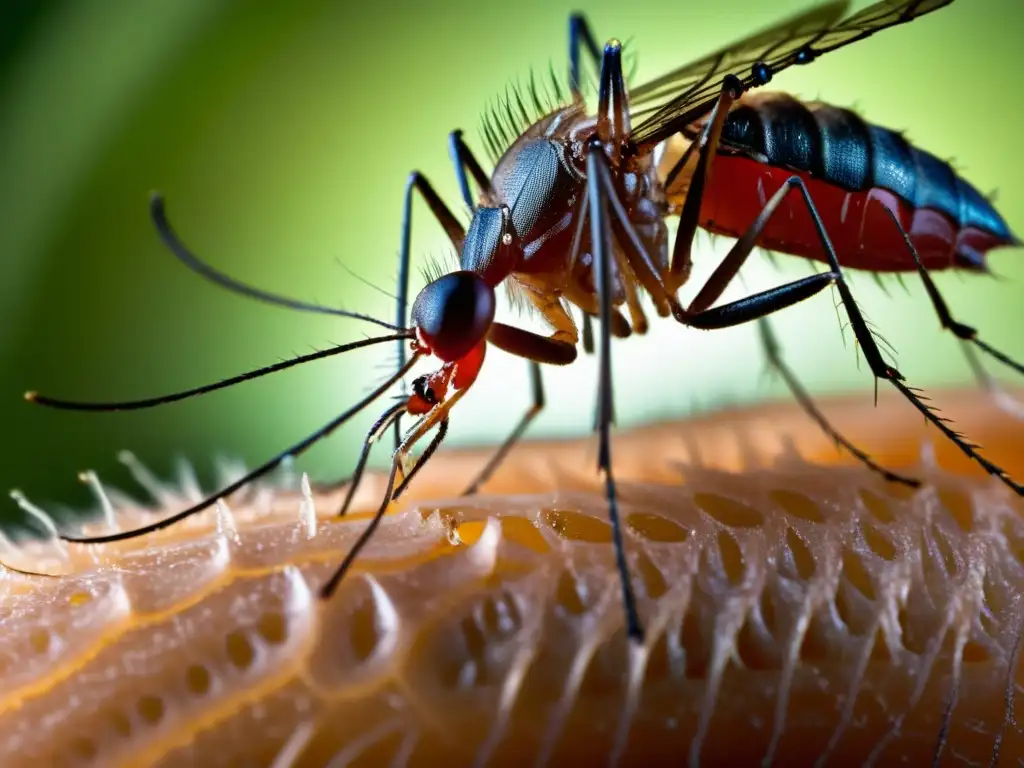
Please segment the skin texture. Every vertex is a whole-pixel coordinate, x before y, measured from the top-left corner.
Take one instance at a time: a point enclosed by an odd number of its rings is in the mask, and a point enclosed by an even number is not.
[[[694,764],[931,764],[1011,764],[1024,755],[1024,742],[1014,722],[1024,563],[1024,505],[941,442],[904,403],[884,398],[877,409],[864,399],[826,405],[840,428],[877,458],[926,480],[919,492],[891,486],[840,456],[793,406],[773,406],[622,432],[614,442],[631,570],[648,636],[643,651],[628,653],[593,441],[529,443],[517,448],[478,498],[457,497],[466,479],[487,459],[484,452],[444,452],[426,468],[328,604],[317,603],[316,590],[351,544],[379,499],[384,478],[371,477],[354,501],[355,514],[341,523],[329,518],[345,489],[312,490],[302,481],[263,486],[234,496],[217,512],[140,540],[93,547],[39,543],[11,545],[2,554],[8,565],[66,574],[58,579],[0,571],[0,762],[4,765],[351,765]],[[936,394],[936,404],[1018,476],[1024,472],[1019,423],[974,392]],[[115,525],[133,526],[153,516],[123,495],[109,492]],[[163,484],[153,488],[166,514],[185,504],[190,490]]]

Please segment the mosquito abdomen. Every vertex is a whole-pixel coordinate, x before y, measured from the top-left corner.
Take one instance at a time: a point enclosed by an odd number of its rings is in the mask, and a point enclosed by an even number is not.
[[[947,163],[913,145],[897,132],[866,122],[854,112],[819,102],[803,102],[785,93],[749,93],[729,115],[723,127],[722,144],[702,213],[702,224],[713,231],[737,236],[754,218],[767,198],[794,172],[805,179],[844,266],[880,271],[910,271],[916,267],[898,232],[879,204],[898,217],[929,269],[958,268],[983,269],[985,252],[993,248],[1013,244],[1017,241],[995,208]],[[797,201],[788,201],[760,238],[758,243],[774,250],[815,259],[825,258],[811,221]]]

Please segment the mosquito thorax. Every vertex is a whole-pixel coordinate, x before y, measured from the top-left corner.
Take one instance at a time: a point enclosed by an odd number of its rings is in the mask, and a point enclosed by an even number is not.
[[[468,354],[483,340],[493,321],[496,303],[494,289],[478,274],[472,271],[460,270],[445,275],[430,283],[421,290],[412,306],[411,317],[416,329],[418,346],[446,362],[456,361]]]

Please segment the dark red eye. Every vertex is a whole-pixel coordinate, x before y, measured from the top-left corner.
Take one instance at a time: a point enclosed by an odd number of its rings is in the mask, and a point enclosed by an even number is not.
[[[493,320],[495,309],[495,297],[493,289],[476,273],[468,271],[456,271],[440,278],[427,285],[416,298],[412,308],[412,319],[423,338],[437,357],[445,361],[453,361],[462,357],[475,347],[487,332]]]

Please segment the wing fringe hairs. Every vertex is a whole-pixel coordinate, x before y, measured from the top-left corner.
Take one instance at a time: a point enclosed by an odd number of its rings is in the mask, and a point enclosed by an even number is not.
[[[269,482],[239,493],[198,518],[138,540],[97,546],[2,541],[2,560],[14,567],[64,573],[56,578],[0,570],[0,765],[271,765],[275,766],[489,764],[608,764],[808,764],[987,764],[1024,758],[1024,739],[1016,724],[1024,569],[1024,504],[970,465],[894,394],[872,409],[869,396],[822,404],[852,439],[893,466],[911,466],[927,483],[917,492],[885,485],[865,469],[847,464],[793,406],[764,407],[619,433],[614,446],[629,558],[649,636],[643,652],[627,654],[603,502],[586,441],[524,444],[479,498],[452,497],[487,454],[449,451],[428,466],[329,604],[316,601],[317,588],[365,525],[366,513],[338,522],[331,518],[344,489],[315,493],[304,476],[296,489]],[[935,399],[1015,473],[1024,470],[1019,426],[974,391]],[[134,525],[188,504],[188,490],[152,477],[134,457],[122,457],[161,507],[146,511],[89,477],[100,513],[89,529]],[[383,479],[372,477],[354,507],[375,508]]]

